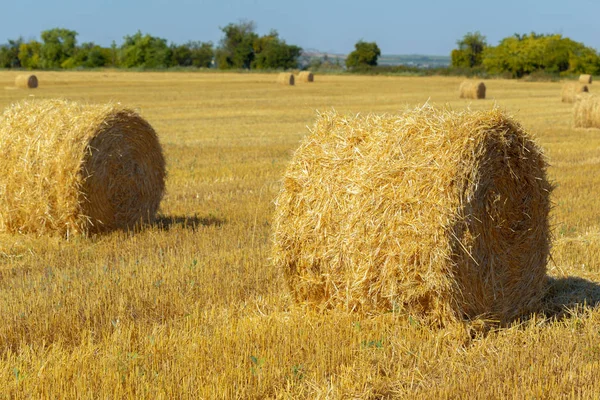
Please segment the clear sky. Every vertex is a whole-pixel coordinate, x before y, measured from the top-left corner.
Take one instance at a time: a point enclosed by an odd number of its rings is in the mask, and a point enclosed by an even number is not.
[[[107,47],[114,40],[119,46],[124,36],[140,31],[180,44],[193,40],[218,42],[223,35],[220,27],[244,19],[255,21],[259,35],[275,29],[287,43],[334,53],[349,53],[359,39],[377,42],[383,54],[414,54],[447,55],[466,32],[479,31],[486,37],[489,44],[496,45],[500,39],[515,33],[558,33],[600,50],[600,0],[502,0],[498,1],[472,0],[412,0],[408,1],[378,0],[97,0],[6,0],[2,5],[2,21],[0,25],[0,44],[23,35],[26,40],[39,38],[40,31],[56,27],[67,28],[79,32],[78,43],[93,42]]]

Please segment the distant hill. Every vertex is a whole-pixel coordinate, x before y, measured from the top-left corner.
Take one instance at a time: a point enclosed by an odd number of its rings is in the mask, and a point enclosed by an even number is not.
[[[450,65],[451,60],[450,56],[426,55],[417,54],[403,55],[396,55],[384,54],[378,58],[378,65],[387,66],[405,65],[422,68],[427,68],[446,67]],[[299,61],[303,64],[308,64],[313,60],[317,59],[323,61],[328,61],[332,63],[339,63],[343,66],[347,55],[343,54],[339,54],[322,52],[314,49],[306,49],[302,54]]]
[[[428,68],[445,67],[450,66],[451,60],[450,56],[421,55],[417,54],[410,55],[381,55],[378,60],[378,65],[384,65],[389,66],[402,65],[413,66],[423,68]]]

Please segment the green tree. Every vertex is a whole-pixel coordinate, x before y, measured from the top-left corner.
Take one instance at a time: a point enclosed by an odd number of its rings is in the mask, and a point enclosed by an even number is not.
[[[138,67],[149,68],[163,68],[167,67],[171,64],[172,50],[167,44],[166,39],[155,37],[148,34],[143,35],[140,30],[132,36],[125,36],[123,45],[121,47],[121,54],[120,65],[126,68]]]
[[[37,69],[41,67],[41,54],[42,44],[37,41],[33,40],[27,43],[22,43],[19,47],[19,51],[18,56],[20,63],[23,68],[30,69]]]
[[[483,64],[487,72],[491,74],[509,73],[514,77],[519,78],[537,71],[543,71],[554,74],[567,73],[580,73],[584,72],[593,74],[600,73],[600,58],[596,51],[568,38],[564,38],[558,34],[545,35],[533,33],[522,35],[516,34],[502,40],[498,46],[486,48],[483,55]]]
[[[468,68],[476,67],[482,65],[484,50],[488,47],[485,36],[481,35],[478,31],[474,33],[468,32],[461,40],[457,41],[458,49],[452,50],[451,57],[451,62],[453,67]]]
[[[347,68],[353,68],[371,66],[376,66],[378,57],[381,55],[381,51],[375,42],[366,42],[359,40],[355,45],[355,50],[349,54],[346,60],[346,64]]]
[[[212,64],[213,60],[215,56],[215,53],[212,42],[207,42],[191,41],[186,45],[190,48],[191,56],[192,66],[200,68],[210,68]]]
[[[171,66],[191,66],[199,68],[208,68],[211,66],[214,56],[213,44],[209,42],[206,43],[197,41],[191,41],[183,45],[171,45]]]
[[[22,66],[18,57],[19,48],[23,42],[22,36],[15,40],[9,40],[8,44],[0,46],[0,68],[18,68]]]
[[[60,68],[63,63],[69,58],[74,56],[76,49],[76,40],[77,32],[71,30],[60,28],[55,28],[41,32],[42,44],[40,54],[40,63],[42,68]]]
[[[303,50],[299,47],[294,45],[288,45],[284,40],[280,39],[276,31],[271,31],[269,35],[266,35],[256,39],[253,45],[255,54],[255,58],[252,64],[252,68],[263,69],[276,69],[281,68],[286,69],[298,67],[298,58]]]
[[[111,51],[108,47],[107,49],[93,43],[83,43],[77,50],[75,56],[69,59],[64,63],[62,64],[63,68],[72,68],[76,67],[95,68],[104,67],[110,65],[111,61]]]
[[[219,47],[216,53],[216,61],[220,69],[240,68],[249,69],[255,57],[253,45],[258,36],[255,32],[255,23],[252,21],[241,21],[236,24],[232,23],[221,29],[225,36],[221,39]]]
[[[191,49],[186,45],[177,45],[171,44],[171,59],[170,66],[191,66],[192,64],[191,54]]]

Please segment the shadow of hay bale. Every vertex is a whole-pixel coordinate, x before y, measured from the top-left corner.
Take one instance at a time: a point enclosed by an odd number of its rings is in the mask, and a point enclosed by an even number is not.
[[[585,309],[592,309],[600,306],[600,284],[578,277],[553,278],[548,277],[548,290],[543,301],[544,311],[549,317],[562,318],[566,317],[574,311]]]
[[[200,226],[220,226],[224,224],[226,220],[213,216],[201,217],[195,216],[159,216],[152,225],[161,230],[168,231],[174,228],[191,229],[189,230],[195,231]]]

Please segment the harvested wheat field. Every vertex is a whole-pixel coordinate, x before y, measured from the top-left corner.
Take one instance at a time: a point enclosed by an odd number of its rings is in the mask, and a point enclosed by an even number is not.
[[[492,102],[466,102],[455,95],[462,78],[319,75],[318,85],[297,85],[290,91],[276,84],[277,74],[160,72],[44,72],[43,83],[36,91],[0,90],[0,106],[4,110],[22,101],[62,98],[82,104],[121,103],[142,116],[158,135],[166,166],[165,189],[155,221],[133,230],[69,236],[51,234],[0,232],[0,393],[7,398],[217,398],[343,399],[406,398],[596,398],[600,390],[600,207],[596,189],[600,184],[600,130],[573,127],[573,104],[558,102],[561,82],[529,82],[496,79],[485,82],[500,112],[518,123],[548,160],[547,181],[556,188],[549,194],[551,247],[538,311],[498,327],[485,318],[461,319],[443,326],[429,323],[428,313],[392,304],[365,313],[338,307],[323,310],[298,303],[283,270],[273,262],[276,200],[285,182],[284,175],[295,153],[320,118],[315,110],[347,119],[402,114],[427,105],[454,113],[494,113]],[[417,197],[392,212],[417,214],[434,207],[434,201],[449,198],[450,176],[443,185],[431,187],[431,198]],[[521,220],[494,218],[484,234],[502,232],[516,242],[530,232],[521,230]],[[501,208],[504,188],[497,183],[498,197],[488,196],[479,212]],[[39,140],[23,147],[13,163],[32,163],[31,155],[38,149]],[[414,172],[397,190],[405,198],[422,183]],[[48,157],[36,165],[41,183],[53,176]],[[420,171],[432,170],[428,183],[434,181],[437,157],[425,147],[431,164],[419,164]],[[16,72],[0,72],[0,87],[14,86]],[[523,206],[534,206],[527,191],[514,192]],[[356,235],[385,234],[375,223]],[[385,175],[363,177],[373,190]],[[473,158],[464,154],[465,170],[478,171]],[[40,215],[52,215],[53,208],[39,202]],[[394,170],[379,166],[381,174],[403,173],[402,167]],[[369,238],[348,238],[340,243],[349,246]],[[524,256],[508,245],[505,253],[516,258]],[[508,151],[503,169],[513,165],[513,153]],[[440,164],[449,147],[439,144]],[[512,150],[511,138],[496,143]],[[415,262],[426,266],[428,260],[415,254]],[[385,243],[400,241],[400,236],[389,235]],[[517,170],[512,180],[528,179]],[[440,230],[439,242],[447,241],[446,231]],[[395,198],[392,194],[384,200],[392,205]],[[398,249],[415,243],[397,243]],[[422,289],[430,281],[424,274]]]

